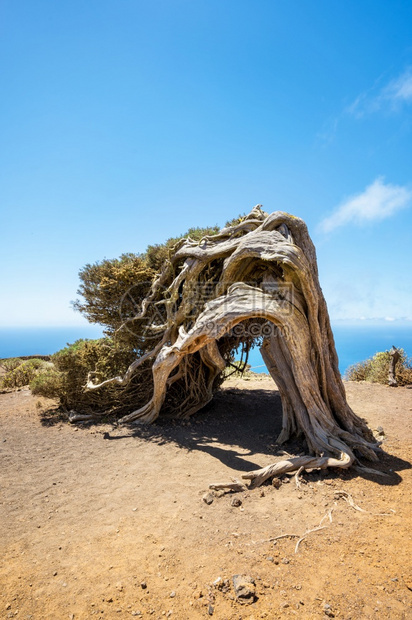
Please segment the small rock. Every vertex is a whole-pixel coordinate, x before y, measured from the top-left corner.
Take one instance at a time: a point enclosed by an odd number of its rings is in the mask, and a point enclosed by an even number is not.
[[[233,497],[231,501],[231,505],[235,507],[238,507],[242,505],[242,501],[237,497]]]
[[[146,581],[142,581],[141,584],[140,583],[142,589],[146,589],[147,588],[147,584]]]
[[[203,496],[203,501],[208,505],[212,504],[214,500],[214,495],[211,493],[209,492],[204,495]]]
[[[265,497],[265,493],[263,489],[261,489],[260,492],[260,497]]]
[[[173,590],[170,594],[170,598],[174,598],[176,596],[176,592],[174,591]]]
[[[136,610],[137,611],[132,611],[131,614],[133,616],[140,616],[142,615],[140,611]]]
[[[290,483],[290,478],[286,476],[283,478],[282,478],[281,482],[284,484]]]
[[[271,562],[274,562],[274,558],[271,556],[267,556],[266,559]]]
[[[250,576],[246,575],[234,575],[232,579],[233,581],[234,588],[237,601],[243,604],[252,604],[255,599],[255,582]]]
[[[376,429],[376,433],[380,436],[384,436],[385,434],[384,430],[382,426],[378,426]]]
[[[211,616],[213,615],[214,611],[214,607],[211,605],[209,605],[208,610],[208,615]]]
[[[281,485],[281,480],[279,478],[275,477],[272,480],[272,486],[277,489],[279,489]]]

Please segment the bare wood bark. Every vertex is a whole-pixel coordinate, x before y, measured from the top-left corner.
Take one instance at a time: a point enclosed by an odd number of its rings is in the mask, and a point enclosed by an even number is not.
[[[152,307],[163,308],[164,324],[148,324],[149,333],[158,334],[156,346],[144,358],[152,358],[153,393],[149,400],[122,418],[119,423],[153,422],[161,412],[170,391],[181,394],[181,398],[175,401],[175,415],[182,418],[192,415],[212,399],[220,376],[229,360],[228,352],[243,342],[248,348],[254,338],[233,337],[234,327],[254,322],[271,327],[261,338],[263,359],[279,390],[283,408],[283,423],[278,442],[284,442],[294,435],[304,434],[309,450],[308,456],[289,459],[243,476],[256,487],[272,476],[308,468],[349,467],[358,460],[356,454],[376,461],[377,443],[365,422],[356,415],[348,405],[338,367],[338,360],[326,305],[319,283],[315,249],[303,220],[280,211],[267,215],[258,205],[243,221],[197,243],[190,239],[179,243],[144,302],[136,320],[148,319]],[[89,380],[86,389],[97,390],[109,381],[126,386],[142,364],[141,357],[131,365],[124,377],[117,377],[98,385]]]
[[[393,387],[397,387],[398,385],[396,378],[396,365],[400,358],[400,354],[396,347],[392,346],[390,353],[390,359],[388,375],[388,382],[389,386]]]

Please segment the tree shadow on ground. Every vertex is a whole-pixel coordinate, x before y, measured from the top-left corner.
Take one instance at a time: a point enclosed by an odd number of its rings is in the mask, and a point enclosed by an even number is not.
[[[113,432],[105,432],[103,436],[108,440],[117,440],[134,437],[160,444],[171,443],[190,451],[197,450],[205,452],[218,459],[229,468],[234,470],[233,475],[261,468],[262,464],[255,456],[264,454],[276,457],[307,454],[308,450],[304,439],[291,441],[281,446],[275,443],[282,427],[282,407],[279,393],[273,389],[245,389],[227,388],[218,392],[211,403],[187,421],[159,418],[153,425],[131,425],[125,428],[125,433],[119,434],[120,427],[113,426]],[[388,453],[383,450],[377,463],[365,462],[365,466],[386,474],[386,476],[352,470],[332,469],[315,471],[305,475],[315,481],[321,479],[351,479],[361,476],[380,485],[398,485],[403,479],[397,472],[411,468],[410,463]]]

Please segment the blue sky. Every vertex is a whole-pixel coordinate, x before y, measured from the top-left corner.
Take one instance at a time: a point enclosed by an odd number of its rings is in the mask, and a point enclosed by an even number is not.
[[[401,1],[318,0],[314,1],[240,0],[70,0],[0,0],[0,211],[0,275],[1,279],[0,326],[83,325],[85,320],[71,310],[70,301],[76,297],[79,269],[86,263],[144,250],[148,243],[160,242],[193,226],[220,224],[261,202],[267,211],[285,210],[305,219],[317,248],[320,276],[332,320],[412,320],[412,3]]]

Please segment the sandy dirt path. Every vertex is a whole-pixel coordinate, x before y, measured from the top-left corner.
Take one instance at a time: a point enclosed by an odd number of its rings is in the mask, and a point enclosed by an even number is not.
[[[300,490],[291,476],[277,489],[271,485],[238,494],[242,506],[232,506],[233,494],[215,498],[209,506],[202,499],[210,483],[227,480],[274,461],[274,439],[281,426],[280,399],[270,380],[229,380],[213,402],[189,423],[163,422],[152,427],[114,428],[110,425],[73,426],[43,413],[51,403],[32,397],[28,390],[0,395],[0,536],[0,618],[49,619],[129,618],[133,617],[191,619],[212,617],[220,619],[287,618],[412,619],[411,504],[412,389],[346,383],[349,402],[356,412],[367,419],[372,428],[384,427],[384,456],[378,466],[388,477],[360,476],[352,472],[318,472],[304,475]],[[256,583],[255,603],[245,606],[236,601],[232,579],[237,574],[249,575]],[[350,494],[357,505],[367,512],[357,511],[335,493],[340,489]],[[318,526],[331,509],[322,523],[326,528],[309,534],[294,551],[299,536]],[[294,537],[269,540],[286,533]]]

